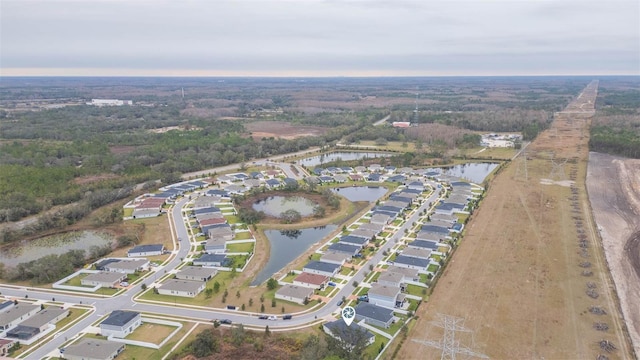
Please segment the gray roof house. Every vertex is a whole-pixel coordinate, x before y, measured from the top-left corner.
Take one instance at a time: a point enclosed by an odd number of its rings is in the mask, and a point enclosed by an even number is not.
[[[430,264],[430,260],[421,258],[405,256],[403,255],[398,255],[395,260],[394,264],[399,267],[403,267],[426,271],[429,264]]]
[[[139,245],[129,250],[127,254],[128,257],[142,257],[149,256],[162,255],[164,251],[164,245],[160,244],[150,244],[148,245]]]
[[[119,272],[96,272],[88,275],[81,279],[81,285],[88,286],[99,286],[103,287],[110,288],[114,287],[127,278],[127,274]]]
[[[374,283],[370,289],[368,293],[369,303],[385,307],[392,309],[396,307],[401,307],[404,299],[401,295],[401,291],[399,287],[393,287],[380,284]]]
[[[305,299],[309,299],[314,293],[314,289],[309,287],[290,285],[288,284],[277,290],[275,294],[275,298],[278,299],[295,302],[295,303],[304,304]]]
[[[346,253],[330,250],[329,250],[322,255],[320,259],[321,262],[331,263],[340,265],[344,265],[345,262],[352,258],[352,255]]]
[[[364,320],[366,324],[368,324],[384,328],[389,328],[394,321],[394,317],[393,310],[386,308],[381,307],[367,302],[361,302],[355,307],[356,313],[355,321],[359,321]]]
[[[358,228],[350,233],[349,235],[352,236],[356,236],[366,238],[370,240],[371,239],[378,233],[374,231],[361,228]]]
[[[20,303],[13,307],[1,313],[0,314],[0,331],[7,330],[15,326],[25,320],[34,315],[40,310],[40,306]]]
[[[373,223],[369,222],[371,223],[366,223],[359,225],[359,228],[362,229],[366,230],[373,231],[377,234],[379,234],[383,230],[385,226],[383,224],[377,223]]]
[[[176,275],[176,279],[185,280],[201,281],[205,282],[209,280],[217,274],[217,269],[213,268],[194,266],[186,266],[179,271]]]
[[[419,274],[418,270],[400,267],[394,266],[392,265],[387,268],[387,272],[391,273],[395,273],[402,274],[404,277],[403,281],[414,281],[419,282]]]
[[[107,318],[100,323],[100,329],[101,335],[109,337],[110,336],[118,338],[124,338],[131,333],[142,324],[140,312],[131,311],[113,310]]]
[[[362,248],[368,244],[369,240],[369,238],[354,236],[346,235],[348,236],[343,236],[339,239],[339,243],[343,243],[345,244],[357,246],[361,248]]]
[[[419,240],[415,240],[410,242],[409,242],[407,246],[410,247],[428,249],[432,250],[436,250],[438,247],[437,243],[434,241]]]
[[[375,224],[386,225],[390,223],[393,219],[391,216],[385,214],[379,213],[373,215],[370,220],[370,223]]]
[[[377,283],[388,286],[395,287],[401,287],[404,282],[404,275],[400,273],[390,272],[391,271],[386,271],[381,273],[377,280]]]
[[[207,236],[211,239],[216,238],[221,238],[228,241],[233,239],[233,231],[230,226],[229,224],[219,224],[224,226],[213,226],[209,228],[206,232]]]
[[[231,264],[232,260],[223,254],[204,254],[199,258],[193,260],[193,265],[208,266],[221,267],[225,267]]]
[[[205,289],[206,283],[202,281],[195,281],[174,279],[170,279],[161,285],[158,289],[158,293],[164,295],[168,295],[186,297],[190,297],[192,298],[196,296]]]
[[[412,257],[424,259],[429,259],[430,256],[432,251],[428,249],[408,247],[403,250],[401,254],[404,256],[408,257]]]
[[[353,256],[357,255],[362,248],[362,246],[359,246],[347,244],[339,242],[337,243],[331,244],[328,249],[329,250],[346,253],[352,256]]]
[[[79,343],[68,346],[63,349],[63,358],[71,360],[110,360],[116,358],[125,348],[125,344],[123,343],[97,339],[83,338]]]
[[[225,253],[226,249],[226,241],[228,241],[223,238],[219,237],[215,238],[212,238],[207,240],[204,247],[204,251],[209,254],[224,253]]]
[[[415,240],[424,240],[434,242],[440,242],[448,237],[448,234],[426,231],[420,231],[416,236]]]
[[[111,272],[116,272],[128,274],[132,274],[138,271],[146,270],[151,262],[145,259],[134,259],[132,260],[121,260],[116,262],[112,262],[104,266],[104,270]]]
[[[36,328],[40,329],[40,331],[44,331],[49,324],[54,324],[63,319],[67,317],[70,313],[69,309],[62,309],[64,308],[50,306],[40,311],[27,320],[23,321],[20,325]]]
[[[341,266],[337,264],[318,261],[311,261],[303,267],[303,271],[308,273],[324,275],[332,277],[339,271]]]

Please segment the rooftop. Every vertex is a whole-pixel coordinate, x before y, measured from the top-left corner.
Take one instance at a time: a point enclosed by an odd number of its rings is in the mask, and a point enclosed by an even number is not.
[[[114,283],[122,279],[122,278],[127,275],[121,273],[111,272],[96,272],[98,273],[93,273],[86,276],[86,277],[82,279],[88,281],[93,281],[110,283]]]
[[[328,277],[324,275],[314,274],[303,272],[294,279],[294,281],[317,285],[320,285],[324,283],[329,279]]]
[[[178,274],[184,276],[206,277],[210,276],[214,276],[217,272],[217,270],[213,268],[209,268],[197,266],[187,266],[180,270]]]
[[[31,312],[36,309],[40,307],[37,305],[24,304],[20,303],[15,306],[1,313],[0,314],[0,325],[5,325],[14,321],[27,314]]]
[[[340,265],[336,264],[323,262],[319,261],[312,261],[307,264],[303,267],[306,268],[320,271],[331,272],[332,272],[340,268]]]
[[[377,295],[385,297],[396,297],[400,292],[400,288],[391,286],[383,285],[376,283],[374,283],[370,289],[369,291],[369,295]]]
[[[114,310],[106,319],[102,321],[100,325],[106,325],[122,327],[137,317],[140,316],[140,312],[118,310]]]
[[[425,268],[429,265],[430,261],[427,259],[420,258],[401,255],[398,255],[395,260],[395,263],[397,263],[415,266],[422,267],[420,268]]]
[[[385,308],[366,302],[360,302],[355,309],[357,315],[380,321],[386,323],[394,318],[393,310]]]
[[[160,244],[149,244],[147,245],[139,245],[133,248],[128,251],[129,254],[134,253],[156,252],[162,252],[164,249],[164,245]]]
[[[82,358],[95,359],[110,359],[113,354],[125,347],[125,344],[121,343],[97,339],[93,339],[83,338],[79,343],[69,346],[64,349],[64,355],[68,356],[70,355]]]
[[[47,307],[34,315],[30,318],[22,322],[20,325],[32,327],[39,328],[44,325],[49,323],[61,315],[69,312],[69,310],[56,307]]]
[[[302,298],[308,297],[312,295],[314,291],[313,289],[301,286],[291,285],[285,285],[275,293],[284,296],[289,296],[295,298],[304,299]]]
[[[160,288],[164,290],[176,291],[196,293],[200,290],[204,283],[200,281],[181,280],[175,279],[171,279],[161,285]]]

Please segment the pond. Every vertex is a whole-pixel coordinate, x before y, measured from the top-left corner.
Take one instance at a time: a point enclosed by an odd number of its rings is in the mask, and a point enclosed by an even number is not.
[[[393,155],[389,153],[377,152],[333,152],[331,153],[323,154],[307,158],[297,161],[297,164],[303,165],[309,167],[313,167],[338,160],[347,161],[359,160],[364,158],[368,158],[370,159],[375,158],[388,157]]]
[[[251,285],[254,286],[261,284],[309,249],[314,244],[320,241],[337,228],[335,224],[326,226],[285,231],[275,230],[266,230],[265,234],[270,244],[270,256],[268,261],[265,266],[255,278]]]
[[[90,231],[77,231],[40,238],[29,242],[23,245],[18,245],[5,248],[0,252],[0,262],[9,267],[17,266],[20,263],[32,261],[51,254],[62,254],[72,250],[88,250],[94,246],[103,246],[113,243],[113,239],[108,235],[101,233]]]
[[[483,182],[486,177],[495,169],[498,167],[499,163],[467,163],[445,168],[441,168],[442,172],[447,175],[459,177],[467,180],[471,182],[479,184]]]
[[[261,200],[257,200],[252,206],[253,209],[257,211],[263,211],[266,215],[274,217],[280,217],[280,214],[288,210],[296,210],[303,217],[312,215],[314,207],[318,205],[318,204],[311,200],[300,196],[278,196],[271,196]]]
[[[387,193],[387,188],[379,186],[353,186],[351,187],[347,187],[337,188],[331,189],[331,191],[342,196],[351,201],[365,201],[374,202],[376,201]]]

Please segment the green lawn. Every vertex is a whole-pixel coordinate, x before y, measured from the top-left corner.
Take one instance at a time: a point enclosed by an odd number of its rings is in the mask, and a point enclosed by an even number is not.
[[[281,281],[287,282],[288,283],[292,283],[293,281],[299,274],[293,273],[291,274],[289,274],[282,279]]]
[[[226,246],[227,250],[227,252],[244,252],[249,253],[254,251],[254,247],[255,243],[253,242],[248,242],[244,243],[238,243],[230,244]]]
[[[416,285],[412,285],[411,284],[407,285],[407,293],[411,295],[422,297],[426,296],[426,294],[423,294],[423,290],[426,290],[427,288],[420,287]]]
[[[80,287],[93,288],[93,286],[86,285],[82,285],[81,282],[82,279],[89,275],[88,273],[82,273],[75,276],[73,277],[64,283],[62,284],[64,285]]]
[[[397,219],[395,220],[391,223],[395,226],[400,226],[402,224],[403,220],[401,219]]]
[[[351,267],[349,266],[343,266],[341,269],[340,274],[343,275],[348,276],[352,271]]]
[[[379,237],[380,237],[384,238],[389,236],[390,234],[391,233],[385,231],[381,233],[380,233]]]
[[[131,217],[133,214],[134,209],[132,208],[124,208],[123,211],[123,217]]]
[[[406,317],[402,316],[398,316],[400,319],[393,324],[387,329],[377,326],[369,324],[367,324],[371,326],[390,335],[394,335],[397,331],[399,331],[402,326],[403,325],[406,318]]]
[[[205,295],[205,291],[203,291],[194,298],[183,297],[167,295],[155,294],[151,289],[143,294],[139,299],[165,302],[169,304],[184,304],[202,306],[208,306],[212,299],[207,299]],[[216,281],[220,283],[220,289],[218,293],[213,295],[214,299],[217,295],[221,297],[231,280],[232,274],[231,272],[219,271],[212,279],[207,282],[206,287],[209,288],[213,288],[213,285]],[[232,291],[229,288],[228,292],[231,296]]]
[[[429,271],[435,273],[438,271],[439,267],[438,265],[434,264],[430,264],[427,269],[427,271]]]
[[[238,216],[236,215],[225,215],[225,218],[229,224],[235,224],[240,223],[240,220]]]
[[[234,233],[234,240],[246,240],[251,239],[253,238],[251,232],[247,231],[245,232]]]
[[[322,256],[322,254],[318,253],[313,253],[310,260],[313,261],[319,261]]]
[[[384,344],[385,348],[390,340],[382,336],[375,333],[373,333],[375,336],[375,342],[371,345],[366,348],[365,351],[366,356],[371,359],[375,359],[379,352],[381,345]]]

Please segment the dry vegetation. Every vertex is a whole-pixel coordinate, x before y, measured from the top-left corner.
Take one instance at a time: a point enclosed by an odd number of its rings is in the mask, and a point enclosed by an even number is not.
[[[277,138],[290,139],[307,136],[318,136],[323,134],[328,130],[325,128],[316,126],[294,125],[288,122],[274,121],[259,121],[246,124],[245,127],[250,132],[253,139],[258,140],[271,137]]]
[[[585,189],[588,131],[591,113],[567,114],[558,116],[551,129],[544,132],[526,149],[528,177],[524,177],[524,156],[520,157],[495,178],[480,208],[469,224],[463,241],[446,268],[427,306],[422,306],[417,313],[419,319],[397,357],[402,359],[437,358],[441,351],[410,341],[414,339],[439,341],[442,337],[442,330],[430,324],[438,312],[465,318],[467,327],[475,333],[475,343],[461,335],[460,339],[475,350],[495,359],[545,358],[550,359],[585,359],[605,355],[609,358],[631,358],[631,353],[595,227],[593,223]],[[540,180],[551,176],[554,163],[564,163],[564,159],[569,159],[562,168],[556,168],[554,180],[564,179],[575,182],[572,186],[543,185]],[[583,97],[566,109],[571,110],[593,99],[595,92],[587,88]],[[607,314],[597,315],[591,309],[595,306],[603,306]],[[605,323],[609,330],[601,331],[595,327],[595,323]],[[618,349],[607,353],[610,343]]]

